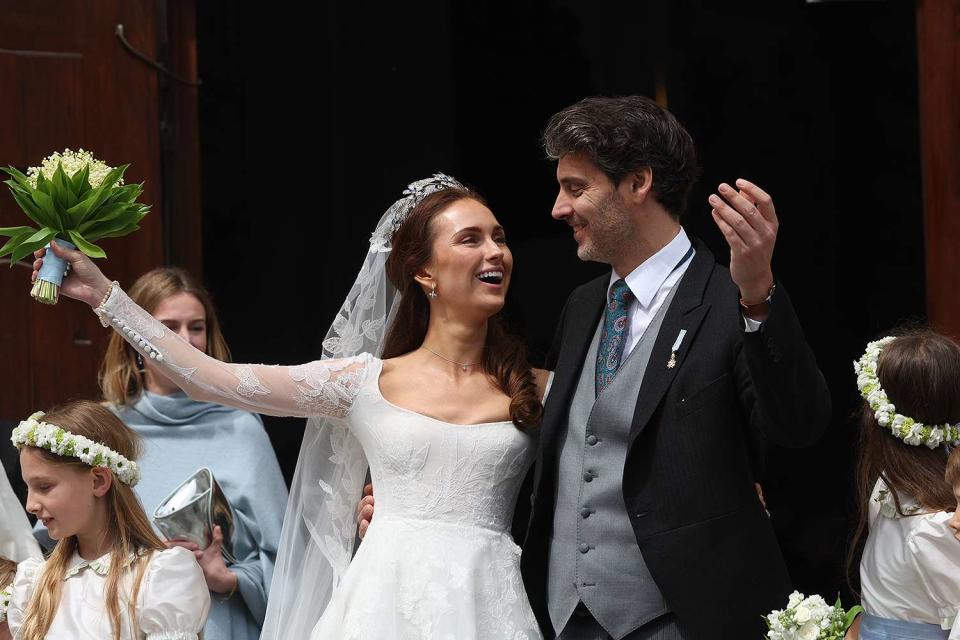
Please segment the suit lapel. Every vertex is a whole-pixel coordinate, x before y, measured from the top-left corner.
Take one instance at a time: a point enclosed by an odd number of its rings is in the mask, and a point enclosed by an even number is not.
[[[665,315],[659,332],[656,338],[642,382],[634,414],[629,440],[630,445],[644,428],[681,367],[710,305],[703,302],[705,289],[716,263],[712,254],[699,239],[692,239],[696,252],[689,267],[681,280],[673,300]],[[681,330],[687,331],[676,354],[674,367],[666,366],[672,355],[672,348]]]
[[[607,274],[586,284],[577,297],[571,300],[567,315],[566,322],[569,326],[563,335],[563,340],[557,362],[554,380],[546,403],[541,435],[541,445],[546,452],[552,451],[553,442],[562,423],[565,420],[575,386],[578,382],[584,360],[605,305],[607,286],[611,277]]]

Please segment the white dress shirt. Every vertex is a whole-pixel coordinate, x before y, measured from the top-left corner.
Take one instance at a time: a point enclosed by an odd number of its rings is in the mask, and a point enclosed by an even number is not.
[[[860,564],[862,603],[867,613],[883,618],[935,625],[950,631],[949,640],[960,640],[960,623],[957,618],[960,601],[960,544],[947,523],[953,514],[946,512],[925,513],[915,500],[901,495],[903,517],[896,511],[892,496],[882,480],[878,480],[869,507],[870,529]]]
[[[210,595],[201,570],[192,552],[180,547],[155,552],[145,573],[138,596],[136,626],[132,629],[127,606],[120,604],[121,640],[196,640],[206,621],[210,603]],[[66,569],[59,605],[46,636],[47,640],[101,640],[112,637],[111,624],[104,597],[110,565],[109,555],[88,562],[75,553]],[[25,618],[27,608],[45,564],[42,559],[31,558],[19,564],[8,611],[8,621],[13,637],[17,637]],[[124,588],[131,589],[133,572],[132,567],[120,581]]]
[[[678,283],[691,263],[694,253],[690,240],[682,226],[676,235],[670,242],[624,277],[612,271],[608,287],[608,301],[610,288],[618,279],[624,279],[635,299],[628,305],[627,312],[629,321],[623,355],[624,359],[636,347],[649,324],[670,292]],[[744,316],[745,331],[749,333],[756,332],[763,323]]]

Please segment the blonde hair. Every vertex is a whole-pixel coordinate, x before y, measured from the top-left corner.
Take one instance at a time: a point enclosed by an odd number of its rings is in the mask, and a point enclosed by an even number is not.
[[[158,306],[165,300],[180,293],[188,293],[197,298],[204,308],[206,318],[207,354],[221,361],[229,362],[231,357],[229,349],[222,334],[210,293],[188,272],[177,267],[162,267],[150,271],[138,278],[127,293],[133,301],[149,313],[153,314]],[[107,401],[117,406],[136,402],[143,390],[143,378],[137,362],[137,352],[117,333],[112,334],[101,367],[99,378],[102,394]]]
[[[4,589],[12,583],[15,577],[17,569],[17,565],[14,561],[3,556],[0,556],[0,590]]]
[[[113,640],[121,639],[121,603],[120,582],[129,567],[135,572],[131,592],[124,598],[131,623],[135,627],[137,600],[142,581],[154,551],[165,549],[165,545],[154,531],[136,495],[130,487],[114,478],[105,497],[108,523],[106,530],[114,536],[104,596],[108,616],[111,622]],[[45,412],[44,421],[103,444],[131,460],[139,458],[141,447],[139,436],[104,406],[90,401],[76,401]],[[76,536],[70,536],[59,541],[45,564],[28,607],[19,640],[43,640],[58,610],[67,565],[77,548]],[[62,457],[39,448],[33,448],[49,463],[86,469],[90,468],[78,459]],[[130,556],[135,560],[128,565]]]

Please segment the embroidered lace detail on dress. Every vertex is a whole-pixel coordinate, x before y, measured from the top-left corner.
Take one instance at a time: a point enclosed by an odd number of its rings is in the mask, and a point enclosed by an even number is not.
[[[360,361],[360,356],[333,361],[329,360],[317,361],[289,368],[289,376],[296,384],[298,395],[295,399],[296,404],[308,414],[341,417],[345,416],[365,379],[366,368],[349,368]]]
[[[141,335],[150,339],[157,339],[164,338],[167,333],[167,328],[135,303],[126,295],[116,295],[120,289],[115,286],[109,300],[112,304],[112,311],[114,315],[122,317],[127,325]]]
[[[216,360],[197,350],[135,304],[119,287],[115,287],[105,303],[97,312],[140,353],[150,358],[194,399],[224,403],[235,407],[272,415],[303,416],[323,415],[338,418],[345,416],[364,378],[364,370],[369,357],[365,354],[351,358],[321,360],[293,367],[226,363]],[[366,328],[357,335],[363,336]]]
[[[263,386],[250,365],[237,365],[234,370],[235,375],[240,380],[237,389],[237,393],[243,397],[248,398],[252,398],[256,395],[268,395],[271,391]]]

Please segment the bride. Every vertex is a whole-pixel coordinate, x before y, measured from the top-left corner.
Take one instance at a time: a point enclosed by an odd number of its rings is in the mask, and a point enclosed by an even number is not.
[[[324,359],[292,367],[222,364],[190,346],[136,305],[81,252],[52,247],[71,264],[60,293],[90,304],[103,322],[121,333],[144,356],[152,359],[193,398],[268,414],[310,417],[294,479],[262,638],[276,639],[356,639],[531,640],[541,637],[520,578],[519,549],[509,535],[518,490],[534,457],[535,433],[549,381],[547,372],[530,368],[522,344],[503,330],[496,315],[503,306],[513,262],[502,227],[478,195],[440,173],[412,184],[380,220],[361,271],[323,344]],[[377,517],[352,561],[355,532],[353,510],[360,498],[367,468],[377,488]],[[34,279],[42,261],[44,250],[36,252]]]

